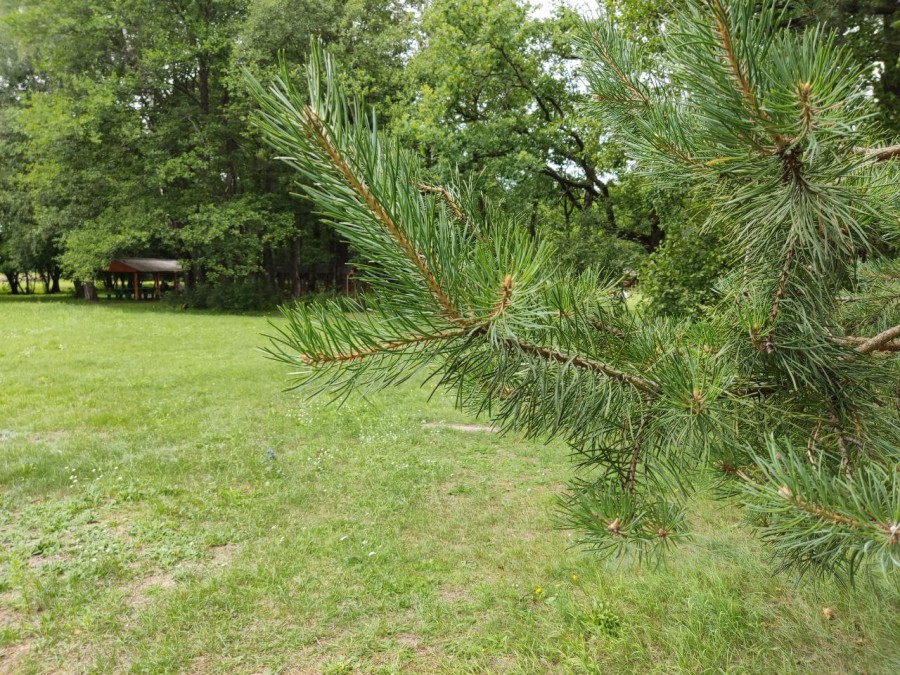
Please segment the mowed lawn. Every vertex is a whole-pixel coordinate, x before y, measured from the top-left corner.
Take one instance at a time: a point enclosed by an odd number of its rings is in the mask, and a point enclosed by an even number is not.
[[[566,447],[446,426],[474,422],[452,409],[451,398],[409,385],[337,407],[283,392],[287,371],[258,353],[269,319],[184,312],[121,302],[82,303],[36,298],[18,301],[2,295],[0,312],[0,672],[303,673],[383,672],[638,673],[900,673],[900,604],[897,589],[865,585],[851,592],[826,583],[805,588],[773,570],[736,513],[701,500],[695,511],[697,537],[657,569],[607,564],[572,546],[572,537],[554,524],[554,498],[572,472]]]

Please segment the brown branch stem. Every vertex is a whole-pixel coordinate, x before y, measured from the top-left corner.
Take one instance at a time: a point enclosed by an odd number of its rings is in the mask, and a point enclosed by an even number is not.
[[[438,341],[464,337],[471,333],[466,330],[440,332],[432,335],[411,336],[407,338],[383,343],[358,351],[335,354],[324,354],[312,356],[302,355],[298,357],[304,364],[319,366],[334,363],[342,363],[352,361],[387,352],[400,351],[409,347],[421,344]]]
[[[605,364],[584,357],[565,354],[548,348],[529,344],[518,341],[510,341],[517,348],[524,353],[538,356],[546,360],[562,364],[570,364],[579,368],[592,371],[636,388],[655,396],[659,393],[659,387],[655,382],[623,372]]]
[[[435,194],[446,203],[453,215],[459,222],[467,227],[473,234],[483,240],[483,238],[476,225],[467,217],[448,190],[442,186],[434,186],[419,182],[416,187],[422,192],[425,193]]]
[[[856,347],[855,351],[865,354],[875,351],[880,351],[891,345],[896,338],[900,338],[900,324],[884,331],[879,334],[864,341],[863,343]]]
[[[445,312],[448,318],[459,324],[469,323],[462,316],[452,301],[443,290],[432,272],[408,239],[363,181],[359,179],[331,140],[323,124],[314,110],[308,105],[303,107],[303,130],[326,154],[331,162],[354,192],[363,200],[368,208],[384,226],[390,236],[400,247],[410,262],[416,267],[429,289],[432,295]]]
[[[864,155],[867,159],[873,162],[877,162],[900,158],[900,144],[896,145],[878,148],[854,148],[854,152]]]

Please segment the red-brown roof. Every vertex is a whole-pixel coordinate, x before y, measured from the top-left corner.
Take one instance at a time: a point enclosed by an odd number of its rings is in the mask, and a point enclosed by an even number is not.
[[[164,272],[168,273],[183,272],[182,268],[177,260],[148,258],[119,258],[111,262],[107,270],[113,272]]]

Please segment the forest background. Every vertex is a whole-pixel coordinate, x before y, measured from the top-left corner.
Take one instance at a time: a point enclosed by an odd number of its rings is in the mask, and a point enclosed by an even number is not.
[[[532,235],[556,240],[560,255],[579,266],[596,265],[637,278],[648,304],[662,313],[689,313],[709,300],[723,261],[716,231],[700,230],[705,219],[703,195],[654,191],[598,120],[582,112],[586,89],[579,76],[572,38],[585,7],[544,1],[539,7],[519,0],[0,0],[0,270],[11,292],[58,291],[60,278],[102,281],[97,272],[119,256],[177,257],[188,271],[188,289],[179,302],[237,310],[252,309],[308,292],[331,290],[355,255],[300,198],[290,170],[272,158],[250,122],[255,106],[247,90],[244,68],[264,82],[275,72],[281,55],[300,76],[312,37],[320,36],[342,65],[348,89],[379,108],[382,124],[423,157],[437,184],[456,171],[523,218]],[[819,21],[836,30],[866,67],[881,123],[892,137],[900,134],[900,12],[892,0],[786,0],[784,22],[799,28]],[[652,45],[679,3],[660,0],[604,0],[596,9],[612,13],[631,38]]]

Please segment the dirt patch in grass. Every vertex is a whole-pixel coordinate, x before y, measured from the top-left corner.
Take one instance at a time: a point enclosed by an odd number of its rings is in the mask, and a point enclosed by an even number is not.
[[[16,645],[0,648],[0,675],[12,675],[20,671],[21,662],[27,655],[31,647],[30,642],[25,642]]]
[[[55,430],[43,432],[25,433],[7,429],[0,429],[0,444],[21,437],[25,437],[28,441],[35,442],[50,442],[62,439],[68,437],[69,432],[65,430]]]
[[[403,633],[394,636],[394,640],[401,649],[411,652],[414,657],[414,661],[412,665],[416,666],[416,672],[422,672],[420,668],[426,665],[430,666],[428,670],[433,670],[439,662],[438,655],[438,650],[434,647],[425,643],[421,637],[412,633]],[[387,655],[393,658],[397,655],[392,653]]]
[[[454,423],[434,422],[427,422],[423,424],[423,428],[430,429],[447,429],[464,432],[473,433],[493,433],[497,430],[492,426],[487,425]]]
[[[9,628],[17,625],[21,617],[20,613],[8,607],[0,606],[0,628]]]
[[[35,569],[39,569],[43,567],[54,563],[63,564],[68,560],[67,556],[61,553],[51,553],[49,554],[39,554],[29,557],[27,562],[30,568]]]
[[[129,589],[126,602],[133,609],[140,609],[149,603],[156,594],[170,590],[176,587],[175,575],[182,571],[197,571],[211,566],[220,568],[226,566],[233,558],[237,550],[237,546],[230,543],[210,548],[211,561],[201,563],[183,564],[178,565],[169,570],[155,573],[140,579]]]
[[[177,568],[172,570],[151,575],[140,580],[131,588],[126,602],[133,609],[140,609],[149,603],[155,593],[167,591],[175,587],[176,583],[173,576]]]
[[[50,442],[64,439],[69,436],[69,432],[65,430],[55,430],[51,431],[30,434],[30,440],[37,442]]]
[[[441,586],[438,592],[438,594],[442,602],[446,604],[457,604],[471,601],[472,597],[467,590],[459,587],[445,586]]]
[[[212,560],[213,564],[219,567],[223,567],[229,563],[234,557],[237,551],[237,545],[232,543],[225,543],[227,544],[218,545],[211,548]]]

